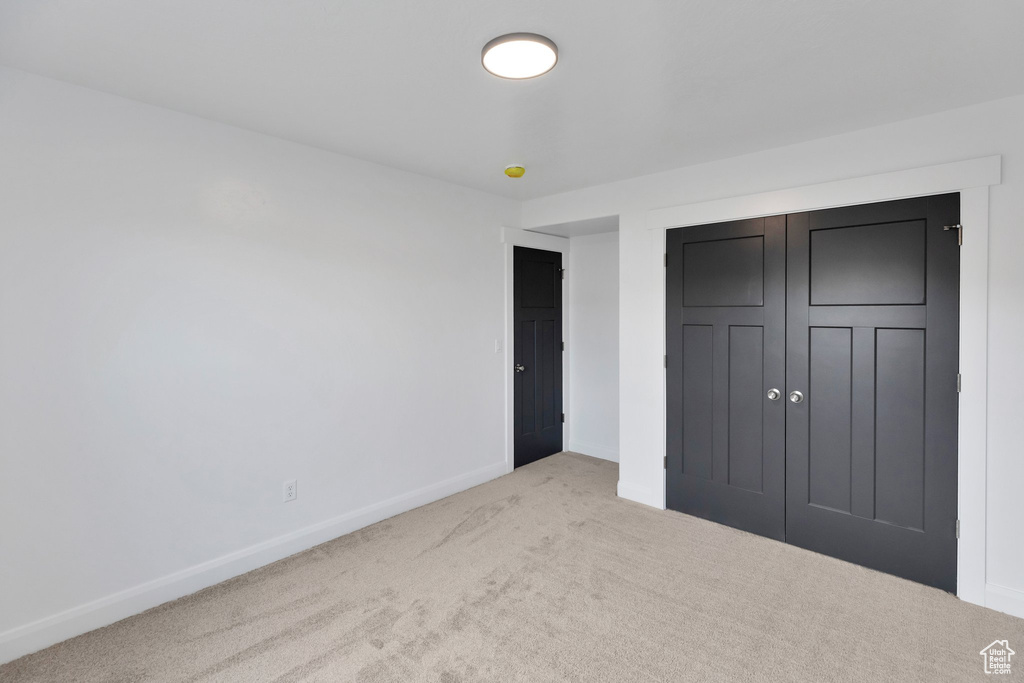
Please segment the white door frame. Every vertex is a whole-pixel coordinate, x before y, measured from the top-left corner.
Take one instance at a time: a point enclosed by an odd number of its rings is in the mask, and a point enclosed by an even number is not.
[[[663,264],[666,229],[680,227],[953,192],[961,193],[961,222],[965,227],[960,263],[960,370],[963,380],[959,398],[958,481],[958,511],[961,529],[958,545],[957,594],[961,599],[980,605],[986,604],[986,526],[988,287],[989,186],[1001,184],[1001,155],[795,188],[653,210],[647,213],[647,229],[653,231],[651,267],[656,272],[654,297],[663,312],[665,303],[665,274]],[[661,427],[663,454],[665,446],[665,386],[663,381]],[[662,346],[665,339],[664,315],[658,321]],[[664,508],[665,478],[662,470],[662,504]]]
[[[569,416],[569,366],[567,354],[570,348],[569,329],[569,279],[572,275],[568,269],[570,239],[515,228],[503,227],[501,239],[505,246],[505,324],[503,354],[505,365],[505,457],[507,473],[514,470],[514,384],[513,367],[514,321],[513,299],[514,247],[519,246],[561,253],[565,278],[562,285],[562,339],[565,343],[562,361],[562,383],[563,413]],[[563,450],[569,442],[570,424],[568,420],[563,424]]]

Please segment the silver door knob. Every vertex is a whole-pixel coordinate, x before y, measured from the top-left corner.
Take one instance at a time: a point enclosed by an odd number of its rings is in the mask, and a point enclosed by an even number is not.
[[[792,391],[789,396],[789,399],[792,403],[797,404],[803,402],[805,396],[799,391]]]
[[[768,399],[774,401],[779,400],[781,396],[781,392],[776,388],[771,388],[767,393]]]
[[[526,368],[521,364],[516,363],[514,367],[515,371],[515,372],[519,373],[524,372]]]

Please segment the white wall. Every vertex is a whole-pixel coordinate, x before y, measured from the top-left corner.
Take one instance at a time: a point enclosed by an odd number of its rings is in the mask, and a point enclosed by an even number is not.
[[[658,208],[809,185],[996,154],[1003,155],[1003,183],[990,190],[989,294],[987,548],[986,566],[989,603],[1024,617],[1024,544],[1015,541],[1024,527],[1024,462],[1019,445],[1024,411],[1024,366],[1019,355],[1024,332],[1024,170],[1024,97],[1017,97],[843,135],[526,202],[522,210],[525,228],[619,213],[620,224],[620,487],[652,503],[663,499],[662,441],[662,374],[660,360],[664,345],[657,322],[663,313],[654,297],[656,272],[653,263],[655,231],[647,230],[648,211]],[[964,238],[969,240],[971,228],[968,224]]]
[[[0,477],[0,661],[94,627],[504,472],[504,355],[493,352],[504,331],[504,254],[499,227],[519,223],[519,203],[8,69],[0,69]],[[282,504],[282,481],[298,478],[298,500]]]
[[[570,238],[568,277],[570,300],[569,310],[570,342],[568,350],[571,405],[568,417],[571,430],[566,449],[618,462],[619,417],[619,336],[618,235],[616,231]]]

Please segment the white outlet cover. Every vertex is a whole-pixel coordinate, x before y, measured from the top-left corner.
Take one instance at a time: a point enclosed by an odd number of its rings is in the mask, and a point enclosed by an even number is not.
[[[499,339],[495,339],[494,344],[494,352],[499,354],[502,350],[502,341]]]
[[[297,480],[286,480],[283,485],[283,502],[288,502],[297,499]]]

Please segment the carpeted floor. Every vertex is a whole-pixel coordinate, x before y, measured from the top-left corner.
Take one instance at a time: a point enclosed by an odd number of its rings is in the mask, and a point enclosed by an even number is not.
[[[985,681],[980,650],[998,637],[1024,653],[1024,621],[968,604],[937,590],[673,512],[661,512],[616,498],[617,465],[568,452],[548,458],[494,481],[383,522],[211,588],[0,667],[1,681],[617,681]],[[1019,669],[1007,679],[1024,677],[1023,653]]]

